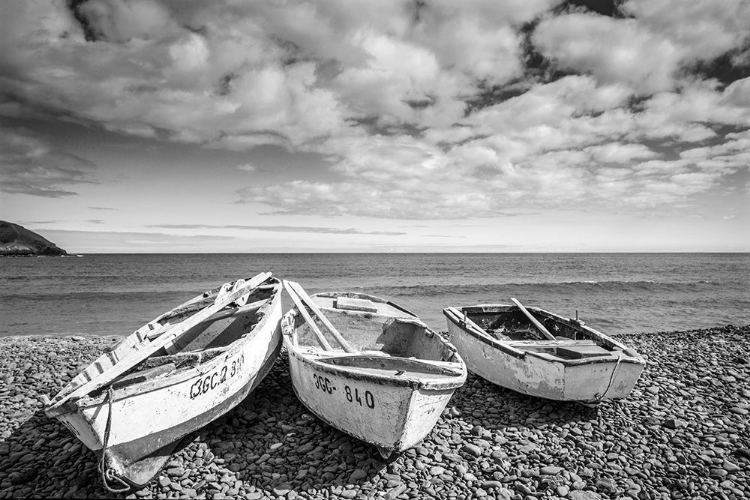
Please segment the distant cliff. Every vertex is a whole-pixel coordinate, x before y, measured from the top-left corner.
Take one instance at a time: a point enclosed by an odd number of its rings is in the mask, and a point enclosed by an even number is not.
[[[19,225],[0,220],[0,256],[56,256],[67,255],[66,251],[58,247],[53,243],[36,233],[26,229]]]

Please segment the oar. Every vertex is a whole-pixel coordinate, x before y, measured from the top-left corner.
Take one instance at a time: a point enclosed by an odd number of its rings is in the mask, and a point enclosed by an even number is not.
[[[516,298],[511,298],[511,299],[533,324],[547,339],[552,340],[558,340],[534,317]]]
[[[224,294],[217,298],[213,305],[204,309],[167,331],[158,338],[151,342],[142,342],[143,346],[134,352],[130,353],[116,364],[80,386],[64,397],[61,401],[78,398],[108,384],[117,377],[155,353],[169,342],[180,336],[190,329],[201,323],[218,312],[232,302],[251,292],[255,288],[271,276],[270,272],[265,272],[257,275],[230,293]]]
[[[314,333],[318,341],[324,349],[329,351],[332,350],[332,346],[328,342],[311,317],[302,303],[295,290],[291,287],[289,282],[283,279],[283,284],[288,293],[305,320],[310,326]]]
[[[329,330],[334,337],[346,352],[353,353],[359,352],[350,346],[344,338],[325,316],[322,312],[297,282],[287,282],[298,295],[310,308],[318,317],[321,321]]]

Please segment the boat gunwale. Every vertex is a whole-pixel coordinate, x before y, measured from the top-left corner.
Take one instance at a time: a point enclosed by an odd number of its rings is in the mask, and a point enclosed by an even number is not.
[[[222,353],[196,365],[176,370],[172,373],[113,389],[114,400],[121,400],[180,384],[193,378],[198,378],[213,370],[224,361],[244,350],[259,336],[249,334],[269,327],[268,322],[273,310],[281,308],[281,281],[274,277],[268,279],[273,280],[274,294],[260,309],[251,312],[256,315],[262,315],[261,319],[254,326],[251,330],[229,344],[215,349],[219,350],[223,349]],[[53,405],[44,410],[47,416],[53,418],[57,416],[84,411],[86,409],[102,405],[107,395],[106,390],[95,397],[87,395],[72,401],[64,401],[60,404]],[[136,331],[128,336],[136,336]]]
[[[292,346],[285,335],[284,344],[287,349],[294,357],[322,372],[356,381],[369,382],[381,385],[387,385],[395,387],[408,387],[415,389],[433,390],[438,391],[456,389],[462,386],[465,382],[466,374],[463,365],[461,371],[464,373],[446,376],[445,380],[436,381],[432,380],[416,380],[412,378],[405,378],[358,372],[356,367],[335,365],[327,363],[323,363],[311,358]]]
[[[501,304],[481,304],[470,306],[453,306],[443,309],[443,313],[450,322],[466,333],[500,351],[518,358],[522,358],[528,355],[550,362],[559,362],[566,366],[572,366],[615,362],[645,365],[645,361],[640,355],[634,356],[625,353],[629,348],[623,344],[596,330],[582,323],[533,306],[527,306],[528,310],[540,313],[556,321],[567,325],[572,328],[585,331],[592,337],[611,347],[616,347],[622,350],[617,355],[613,352],[612,355],[578,359],[567,359],[552,355],[548,353],[522,350],[515,347],[509,343],[514,341],[497,339],[480,327],[466,324],[462,324],[460,312],[472,308],[480,308],[484,309],[496,307],[511,308],[516,306],[509,304]],[[551,342],[545,339],[539,342]]]

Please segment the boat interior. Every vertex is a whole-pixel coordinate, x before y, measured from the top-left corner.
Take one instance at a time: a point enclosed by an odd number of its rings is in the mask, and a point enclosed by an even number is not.
[[[516,305],[509,306],[477,307],[464,307],[459,310],[471,321],[481,328],[488,334],[512,347],[523,351],[547,353],[565,359],[579,359],[610,356],[621,350],[618,346],[610,344],[587,334],[586,330],[576,326],[574,320],[568,321],[543,314],[534,308],[528,308],[529,312],[554,336],[556,340],[548,339],[540,332]]]
[[[327,318],[346,340],[354,350],[370,355],[384,355],[405,358],[413,357],[419,359],[437,361],[453,361],[454,353],[440,338],[435,338],[437,334],[415,318],[410,318],[401,312],[401,317],[337,308],[322,309]],[[302,316],[298,315],[295,321],[296,342],[302,347],[318,348],[320,345],[315,334]],[[316,318],[316,325],[337,353],[341,351],[339,344],[320,320]]]
[[[272,298],[277,287],[273,285],[264,285],[252,291],[245,305],[238,307],[234,302],[212,317],[190,329],[176,339],[136,366],[113,381],[113,389],[153,379],[169,373],[177,369],[193,367],[219,356],[234,342],[244,337],[251,336],[256,332],[255,326],[263,316],[260,308]],[[204,307],[213,303],[215,296],[208,296],[205,301],[200,301],[174,311],[159,320],[163,322],[176,325]]]

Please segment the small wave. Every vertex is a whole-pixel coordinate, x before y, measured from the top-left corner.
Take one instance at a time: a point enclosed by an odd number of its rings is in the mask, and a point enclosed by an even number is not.
[[[0,294],[3,300],[35,300],[73,302],[78,302],[92,304],[103,302],[118,301],[125,303],[130,302],[138,302],[159,300],[161,298],[175,297],[175,300],[185,300],[189,297],[183,292],[170,290],[168,291],[148,291],[126,292],[119,291],[107,292],[96,291],[61,293],[35,293],[21,294],[17,293],[9,294]]]
[[[569,281],[551,282],[548,284],[607,284],[630,283],[658,283],[654,280],[583,280],[579,281]]]
[[[399,285],[375,287],[365,287],[369,289],[375,289],[395,295],[401,296],[422,295],[428,296],[449,295],[464,295],[481,293],[485,294],[498,292],[506,293],[510,290],[548,291],[563,292],[567,291],[572,292],[589,290],[606,291],[677,291],[682,290],[694,292],[697,285],[706,286],[726,286],[726,284],[706,280],[691,282],[661,282],[649,280],[598,281],[588,280],[574,281],[527,283],[518,282],[485,284],[467,284],[453,285],[437,284]]]

